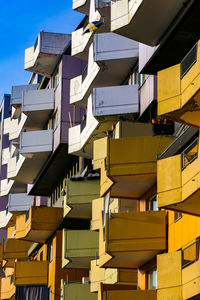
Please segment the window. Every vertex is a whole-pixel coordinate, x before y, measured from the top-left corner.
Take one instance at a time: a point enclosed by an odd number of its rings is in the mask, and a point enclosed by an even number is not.
[[[196,240],[196,241],[183,249],[182,250],[182,268],[183,268],[198,260],[199,258],[199,239]]]
[[[103,238],[105,241],[105,232],[106,222],[108,215],[109,210],[110,198],[110,192],[105,198],[104,206],[104,210],[103,225]]]
[[[59,84],[59,72],[57,72],[55,76],[53,78],[53,88],[56,89]]]
[[[174,222],[176,222],[182,218],[182,213],[180,212],[174,212]]]
[[[148,289],[156,289],[157,287],[157,270],[155,269],[151,270],[153,271],[148,272]]]
[[[52,129],[55,130],[58,126],[58,115],[57,111],[56,111],[53,116],[52,121]]]
[[[49,300],[51,300],[51,286],[49,289]]]
[[[48,262],[51,262],[53,259],[53,246],[52,242],[50,242],[47,247],[47,258]]]
[[[157,195],[155,195],[149,199],[148,202],[148,210],[151,211],[158,211],[159,210],[157,204]]]

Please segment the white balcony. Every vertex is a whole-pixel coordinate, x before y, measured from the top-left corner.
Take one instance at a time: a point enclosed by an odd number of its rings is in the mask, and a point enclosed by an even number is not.
[[[112,33],[104,33],[100,34],[96,34],[94,37],[94,41],[91,45],[89,49],[89,54],[88,65],[82,75],[77,77],[73,78],[70,83],[70,103],[86,107],[88,98],[91,93],[93,88],[100,87],[113,86],[121,84],[125,79],[128,73],[136,62],[138,58],[139,48],[138,43],[134,41]]]
[[[73,0],[73,9],[87,15],[89,15],[90,5],[90,0]]]
[[[154,0],[150,1],[146,0],[119,0],[117,1],[111,1],[111,31],[115,32],[122,35],[132,39],[151,46],[154,46],[158,44],[161,38],[168,28],[172,23],[179,12],[183,13],[183,11],[187,9],[187,5],[184,6],[184,0],[176,0],[178,1],[170,0],[166,1]]]
[[[1,211],[0,214],[0,228],[3,229],[1,228],[6,228],[6,227],[11,219],[12,218],[12,214],[8,212],[5,210],[3,211]]]
[[[117,116],[116,120],[124,115],[125,118],[132,118],[135,114],[139,113],[139,96],[138,85],[125,85],[123,86],[116,86],[112,87],[98,88],[94,89],[93,94],[93,114],[96,119],[104,121],[110,117],[111,118],[116,115]]]
[[[52,151],[53,143],[53,130],[39,130],[41,131],[36,131],[22,132],[20,138],[20,153],[25,156],[29,157],[29,154],[40,153],[46,152],[50,152]]]
[[[14,180],[19,183],[24,183],[32,184],[34,180],[40,171],[52,150],[53,144],[53,130],[41,130],[43,131],[38,131],[22,132],[20,136],[20,154],[10,158],[8,161],[7,177],[11,182]]]
[[[29,209],[33,204],[34,197],[33,196],[29,196],[25,193],[20,193],[18,194],[9,194],[8,199],[8,204],[7,206],[8,212],[15,213],[22,211],[28,211]]]
[[[8,134],[9,136],[9,140],[12,141],[19,142],[19,137],[22,130],[24,126],[25,122],[27,118],[27,116],[23,113],[21,113],[19,117],[17,119],[13,119],[9,118],[5,119],[4,126],[4,134]],[[13,109],[15,109],[14,107]]]
[[[34,46],[30,47],[25,50],[25,62],[24,69],[29,71],[43,75],[47,77],[51,76],[61,56],[66,48],[70,45],[71,39],[71,35],[67,34],[62,34],[45,32],[41,31],[38,36]]]
[[[8,178],[5,179],[0,181],[0,196],[4,196],[9,194],[10,193],[25,193],[27,189],[27,185],[23,183],[8,179]]]
[[[25,126],[29,128],[33,127],[39,129],[43,129],[44,125],[45,125],[48,119],[50,114],[53,112],[54,108],[54,101],[55,103],[54,96],[54,89],[43,89],[39,90],[35,90],[25,91],[23,93],[22,106],[22,110],[23,112],[27,117],[26,121]]]
[[[23,94],[24,91],[33,90],[37,90],[38,86],[38,84],[30,84],[28,85],[22,85],[16,86],[12,86],[11,95],[11,106],[12,104],[15,108],[22,104]]]
[[[131,118],[133,119],[135,114],[139,114],[139,102],[138,85],[134,86],[121,86],[101,88],[94,89],[93,94],[89,97],[88,101],[87,110],[87,114],[85,122],[85,127],[83,127],[83,123],[69,129],[69,153],[76,155],[81,156],[92,159],[93,155],[93,141],[101,138],[106,136],[106,131],[112,129],[112,125],[116,124],[122,116],[127,119]]]
[[[84,28],[81,28],[73,32],[72,33],[72,56],[85,60],[89,59],[88,58],[88,54],[89,48],[93,40],[93,35],[95,34],[91,32],[83,34],[84,30]]]

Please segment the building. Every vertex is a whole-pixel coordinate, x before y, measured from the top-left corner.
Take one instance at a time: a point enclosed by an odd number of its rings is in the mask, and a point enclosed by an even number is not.
[[[176,0],[166,2],[141,0],[142,1],[124,0],[113,1],[103,0],[73,0],[73,8],[86,16],[72,34],[65,34],[40,32],[34,45],[25,51],[25,70],[32,72],[29,84],[12,87],[11,96],[5,95],[1,105],[0,234],[0,299],[70,300],[128,300],[132,299],[168,300],[200,299],[199,272],[199,179],[199,72],[200,56],[199,11],[200,7],[198,1],[194,0],[184,2]]]

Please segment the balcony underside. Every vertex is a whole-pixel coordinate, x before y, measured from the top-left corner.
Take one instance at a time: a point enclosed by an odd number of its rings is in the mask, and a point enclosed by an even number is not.
[[[90,0],[73,0],[73,9],[77,11],[86,15],[89,15],[90,5]]]
[[[191,195],[186,199],[184,201],[181,199],[180,190],[163,193],[159,194],[158,197],[158,206],[161,208],[163,208],[171,210],[178,211],[189,214],[197,216],[200,216],[200,200],[199,202],[200,196],[200,189],[199,189]],[[174,199],[172,200],[176,203],[172,204],[167,204],[169,203],[169,199]]]
[[[16,175],[16,176],[10,178],[13,180],[15,180],[20,183],[28,184],[32,184],[42,168],[48,157],[49,152],[44,152],[42,153],[26,154],[27,157],[25,159]],[[31,173],[30,170],[30,165],[31,167]]]
[[[3,255],[3,259],[7,261],[6,266],[7,267],[14,267],[15,260],[18,259],[27,259],[28,257],[28,250],[32,243],[30,242],[13,239],[8,239],[4,247]]]
[[[134,198],[138,199],[142,197],[142,195],[146,193],[156,182],[156,173],[151,173],[153,174],[132,175],[110,176],[109,177],[113,182],[113,184],[110,191],[111,193],[111,197],[116,198]],[[101,196],[105,195],[107,192],[107,190],[103,190],[103,194],[101,194]]]
[[[23,112],[27,117],[26,121],[25,122],[24,127],[28,129],[29,128],[37,130],[43,130],[44,126],[45,126],[47,121],[53,110],[51,109],[47,110],[31,111],[23,111]]]
[[[149,60],[141,71],[142,73],[147,74],[155,74],[159,71],[163,69],[167,68],[173,65],[180,63],[182,60],[191,49],[196,42],[200,39],[199,29],[200,21],[198,17],[200,13],[200,4],[198,1],[194,1],[187,13],[185,15],[179,23],[173,30],[172,32],[169,32],[168,36],[162,41],[153,55]]]

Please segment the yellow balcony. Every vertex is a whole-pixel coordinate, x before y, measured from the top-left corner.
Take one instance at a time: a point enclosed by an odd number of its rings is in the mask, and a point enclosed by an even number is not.
[[[199,202],[200,188],[199,177],[200,179],[200,169],[199,140],[197,139],[181,154],[171,157],[163,159],[158,161],[157,167],[157,171],[158,179],[157,177],[158,205],[159,207],[174,210],[180,211],[191,214],[196,215],[200,215],[200,206]]]
[[[90,276],[90,291],[93,292],[98,292],[99,283],[108,284],[122,284],[133,285],[137,286],[137,269],[129,269],[131,270],[125,269],[108,269],[100,268],[99,265],[99,260],[93,260],[95,261],[91,261]]]
[[[63,215],[63,209],[61,208],[47,207],[31,207],[28,212],[28,213],[20,215],[16,217],[16,232],[14,236],[15,239],[21,239],[33,242],[44,243],[51,235],[56,229],[62,219]]]
[[[14,267],[15,260],[17,259],[21,260],[22,259],[28,259],[28,250],[32,243],[31,242],[13,239],[8,239],[2,246],[2,257],[6,262],[6,267]]]
[[[172,138],[161,136],[144,136],[142,137],[111,139],[104,138],[94,142],[94,168],[100,168],[101,164],[106,160],[105,166],[102,167],[101,178],[101,191],[100,196],[104,196],[111,188],[111,197],[122,198],[133,198],[138,199],[156,183],[156,173],[157,155],[162,153],[167,146],[172,142]]]
[[[200,82],[199,84],[200,76],[200,42],[198,42],[191,50],[181,63],[171,67],[158,72],[158,114],[170,119],[196,127],[200,127]]]
[[[14,300],[15,290],[14,282],[13,281],[13,277],[14,269],[10,268],[6,268],[5,271],[5,277],[0,279],[0,299],[4,300],[5,299]]]
[[[133,201],[133,199],[114,198],[110,198],[112,199],[109,199],[109,211],[112,213],[124,212],[133,211],[137,211],[138,206],[138,202],[137,201]],[[104,211],[105,203],[104,198],[99,198],[92,201],[92,212],[91,229],[94,230],[99,230],[100,226],[100,221],[102,214],[103,209]]]
[[[96,180],[89,180],[85,179],[82,181],[74,181],[68,180],[67,183],[65,200],[64,209],[64,217],[66,216],[74,218],[84,218],[89,219],[91,218],[92,210],[92,200],[98,197],[99,197],[100,191],[100,184],[98,179]]]
[[[63,233],[63,258],[62,265],[63,267],[72,268],[80,268],[78,269],[84,268],[89,269],[90,267],[90,261],[94,259],[98,254],[99,235],[98,232],[87,230],[65,230],[64,228]]]
[[[64,295],[63,299],[65,300],[72,299],[91,300],[95,300],[99,299],[96,297],[98,297],[96,293],[90,293],[90,288],[88,284],[75,283],[72,283],[64,285]]]
[[[166,250],[166,213],[163,211],[150,211],[146,212],[134,212],[122,213],[106,214],[103,215],[102,221],[99,234],[99,256],[100,258],[99,263],[100,267],[111,268],[137,268],[146,263],[160,253]]]
[[[136,287],[129,285],[123,285],[101,284],[99,288],[98,296],[98,300],[122,300],[120,299],[127,300],[133,299],[138,300],[157,300],[157,291],[155,290],[136,290]]]
[[[157,288],[158,300],[169,299],[185,300],[188,299],[198,299],[200,292],[200,262],[199,260],[190,264],[190,265],[184,267],[183,263],[186,263],[182,258],[181,250],[176,252],[174,252],[158,255],[157,260]],[[189,247],[184,251],[187,251],[186,255],[187,259],[192,258],[192,253],[195,249],[189,249]]]
[[[16,262],[15,263],[14,282],[15,285],[47,285],[48,279],[48,262],[46,261],[18,261]]]

